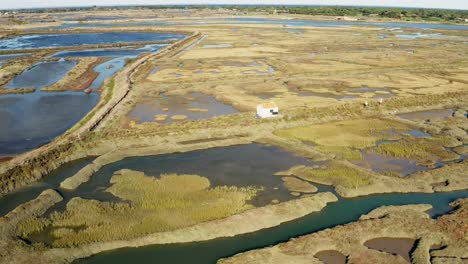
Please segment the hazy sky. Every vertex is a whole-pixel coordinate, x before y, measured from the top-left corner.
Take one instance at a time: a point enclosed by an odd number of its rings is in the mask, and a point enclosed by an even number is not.
[[[240,0],[236,1],[228,0],[157,0],[75,0],[50,0],[46,1],[42,0],[0,0],[0,9],[26,8],[33,7],[50,7],[73,6],[109,5],[127,5],[131,4],[138,5],[176,4],[291,4],[304,5],[308,4],[313,5],[354,5],[377,6],[401,6],[414,7],[437,8],[462,9],[468,10],[468,0],[288,0],[284,1],[272,0]]]

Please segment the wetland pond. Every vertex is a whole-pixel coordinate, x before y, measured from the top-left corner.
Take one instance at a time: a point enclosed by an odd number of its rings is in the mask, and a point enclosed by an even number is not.
[[[12,54],[4,55],[0,55],[0,67],[7,63],[9,60],[25,56],[30,54],[28,53],[24,53],[20,54]]]
[[[49,34],[27,35],[22,35],[10,38],[0,39],[0,50],[36,49],[39,48],[62,47],[67,47],[85,45],[110,44],[118,43],[133,42],[158,41],[176,40],[184,38],[186,35],[178,34],[161,33],[139,32],[108,32],[104,33],[86,33],[64,34]]]
[[[128,115],[129,119],[137,119],[140,123],[157,121],[164,123],[169,123],[175,121],[170,118],[176,116],[184,116],[189,120],[193,120],[204,119],[216,116],[230,114],[238,112],[236,109],[231,106],[218,101],[213,97],[200,93],[191,93],[186,95],[172,95],[170,96],[163,94],[155,98],[151,97],[145,98],[135,106],[135,107]]]
[[[44,145],[63,133],[87,114],[99,100],[98,94],[85,94],[81,92],[42,92],[36,91],[35,93],[20,95],[15,94],[0,96],[0,132],[0,156],[6,156],[18,154]]]
[[[428,194],[390,194],[378,195],[349,199],[341,199],[335,203],[328,204],[321,212],[313,213],[302,218],[285,223],[275,227],[262,230],[252,233],[237,236],[230,238],[224,238],[194,243],[146,246],[138,248],[127,248],[105,252],[86,259],[74,261],[78,264],[112,263],[116,264],[133,263],[137,258],[139,263],[154,263],[155,261],[163,263],[180,263],[213,264],[219,259],[232,256],[246,251],[275,245],[293,238],[319,231],[328,228],[358,220],[361,215],[365,214],[378,207],[386,205],[427,204],[432,204],[434,208],[430,213],[433,217],[450,211],[449,203],[459,198],[468,198],[468,191],[459,191],[457,192]]]
[[[124,48],[100,49],[95,49],[72,51],[64,51],[55,53],[51,57],[59,58],[74,57],[99,57],[110,58],[110,60],[100,64],[92,69],[99,74],[89,87],[93,90],[99,89],[105,80],[119,71],[125,66],[128,59],[135,59],[139,55],[143,53],[151,53],[159,51],[159,50],[164,47],[168,44],[150,44],[140,48],[133,48],[128,47]]]
[[[41,62],[34,65],[13,79],[6,85],[3,87],[8,88],[34,88],[38,89],[55,83],[62,79],[77,63],[77,61],[70,61],[60,60],[62,61],[45,62]]]
[[[407,194],[383,194],[349,199],[339,198],[338,202],[332,203],[319,212],[270,228],[251,233],[228,238],[222,238],[203,242],[146,246],[138,248],[127,248],[100,253],[90,258],[76,261],[75,263],[134,263],[136,258],[141,263],[153,263],[157,261],[163,263],[215,263],[220,258],[227,257],[250,250],[264,247],[287,241],[291,238],[296,237],[357,220],[361,215],[383,205],[432,204],[434,208],[428,212],[431,216],[436,217],[451,210],[448,204],[456,199],[468,197],[468,190],[445,193],[423,194],[419,193]],[[267,204],[273,197],[283,201],[291,199],[291,195],[282,184],[281,178],[272,174],[298,164],[313,165],[311,161],[294,155],[277,147],[254,144],[224,147],[180,153],[140,157],[131,157],[103,167],[86,183],[73,192],[63,191],[65,200],[52,208],[49,213],[53,210],[63,210],[67,201],[76,196],[105,200],[112,200],[112,195],[103,191],[110,185],[109,181],[115,171],[125,168],[142,171],[147,175],[157,176],[163,173],[198,174],[209,178],[212,186],[225,185],[248,186],[263,186],[264,189],[253,203],[259,205]],[[1,198],[0,205],[3,214],[14,208],[20,203],[27,201],[47,188],[57,188],[61,180],[72,175],[91,161],[91,158],[66,164],[53,172],[41,182]],[[331,188],[319,186],[319,192],[331,191]]]
[[[417,120],[435,119],[439,118],[443,118],[452,117],[455,111],[452,109],[438,109],[434,110],[430,110],[414,112],[407,113],[396,115],[399,117],[404,119]]]
[[[431,29],[446,30],[468,30],[468,25],[439,24],[433,23],[416,23],[394,22],[384,22],[386,23],[372,22],[332,21],[309,20],[289,19],[278,19],[251,17],[228,17],[224,18],[221,17],[213,19],[207,18],[206,21],[199,21],[195,19],[189,22],[180,22],[178,23],[166,20],[119,23],[65,23],[59,26],[45,27],[42,29],[64,29],[76,27],[119,27],[142,26],[182,26],[205,25],[227,25],[246,24],[285,25],[291,27],[309,27],[334,28],[355,26],[393,28],[409,28],[427,30]]]
[[[126,60],[135,58],[142,53],[153,53],[166,46],[166,44],[153,44],[139,47],[69,51],[58,52],[51,56],[60,60],[37,63],[14,78],[3,87],[8,88],[35,88],[37,92],[26,94],[13,94],[0,96],[0,157],[16,155],[44,145],[63,133],[84,117],[97,103],[99,99],[99,95],[95,93],[87,94],[80,92],[43,92],[39,89],[53,84],[64,78],[77,64],[77,60],[64,60],[65,57],[105,57],[111,59],[95,67],[94,71],[100,74],[89,87],[94,90],[99,89],[105,80],[119,71],[126,65]],[[101,44],[119,42],[133,42],[181,39],[185,35],[160,33],[119,32],[111,33],[65,34],[20,36],[13,38],[0,40],[0,50],[75,46],[73,45]],[[0,55],[0,62],[17,57],[28,54]]]
[[[57,82],[61,79],[76,65],[76,61],[66,61],[63,60],[54,62],[42,62],[36,64],[16,77],[7,84],[4,88],[35,88],[36,92],[27,94],[12,94],[0,96],[0,137],[0,156],[6,156],[18,154],[41,146],[47,143],[64,132],[76,123],[93,108],[98,101],[99,97],[97,94],[85,94],[77,92],[41,92],[39,89]]]

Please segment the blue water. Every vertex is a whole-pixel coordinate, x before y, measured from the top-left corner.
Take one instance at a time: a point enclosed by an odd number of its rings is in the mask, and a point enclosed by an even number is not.
[[[141,48],[136,49],[124,48],[99,49],[82,50],[72,51],[64,51],[53,54],[51,57],[58,57],[62,58],[69,57],[116,57],[133,56],[137,56],[142,53],[146,52],[151,53],[155,52],[168,45],[166,44],[155,44],[153,45],[147,45]]]
[[[61,134],[76,123],[88,113],[97,103],[99,98],[99,94],[85,94],[81,92],[44,92],[36,91],[35,93],[20,95],[6,95],[0,96],[0,156],[5,156],[17,154],[42,146]]]
[[[412,129],[414,130],[407,131],[406,133],[412,136],[419,138],[429,138],[433,136],[430,134],[417,129]]]
[[[386,205],[427,204],[432,204],[434,208],[429,213],[434,217],[448,212],[452,209],[448,204],[459,198],[468,198],[468,190],[455,192],[427,194],[416,193],[410,194],[383,194],[349,199],[339,198],[338,202],[328,204],[321,212],[313,213],[302,218],[285,223],[278,226],[251,233],[230,238],[223,238],[202,242],[164,245],[160,246],[148,246],[137,248],[127,248],[105,252],[87,259],[75,261],[78,263],[135,263],[135,259],[140,263],[177,263],[214,264],[219,258],[228,257],[241,252],[273,245],[287,241],[291,238],[308,234],[334,226],[348,223],[356,220],[362,215],[378,207]],[[96,193],[101,193],[109,184],[109,180],[114,171],[124,168],[134,169],[143,171],[148,175],[158,175],[162,173],[199,174],[208,177],[214,186],[221,185],[240,185],[267,186],[266,191],[273,192],[272,188],[281,184],[280,178],[272,175],[276,171],[285,169],[293,165],[311,163],[304,158],[295,156],[277,147],[250,144],[246,145],[216,148],[180,153],[152,156],[127,158],[123,160],[103,167],[86,183],[73,192],[63,192],[66,201],[75,196],[96,197]],[[4,214],[18,205],[33,198],[43,190],[49,188],[57,188],[61,180],[72,175],[91,161],[91,159],[85,159],[62,166],[36,185],[24,189],[4,197],[0,198],[0,212]],[[318,191],[329,191],[330,189],[321,187]],[[286,191],[280,185],[280,192]],[[58,207],[63,208],[64,203]]]
[[[114,20],[126,19],[129,17],[123,16],[109,16],[103,17],[87,16],[89,17],[71,18],[62,18],[59,20],[66,21],[97,21]]]
[[[96,66],[93,70],[99,74],[97,78],[92,83],[89,88],[95,90],[100,88],[105,80],[113,75],[122,69],[126,64],[126,59],[132,59],[136,58],[139,54],[147,52],[148,53],[152,53],[157,51],[163,47],[168,45],[160,45],[158,44],[154,45],[147,45],[141,48],[135,49],[98,49],[90,50],[72,51],[68,51],[58,52],[50,57],[58,57],[62,58],[67,57],[109,57],[113,59]]]
[[[14,54],[0,55],[0,61],[4,61],[16,58],[21,57],[28,55],[30,55],[30,53],[23,53],[19,54]]]
[[[77,27],[114,27],[137,26],[172,26],[176,25],[181,26],[187,25],[220,24],[276,24],[292,26],[320,27],[331,28],[335,28],[351,26],[369,26],[374,27],[397,28],[401,27],[426,30],[431,29],[454,30],[468,30],[468,25],[437,24],[429,23],[416,23],[394,22],[364,22],[342,21],[330,21],[308,20],[286,19],[255,18],[247,17],[224,18],[216,18],[222,20],[229,20],[227,21],[205,21],[201,22],[197,21],[192,21],[188,23],[177,23],[165,21],[131,22],[123,24],[121,23],[66,23],[62,25],[54,27],[47,27],[43,29],[63,29]]]
[[[157,33],[135,32],[111,32],[109,33],[87,33],[65,34],[30,35],[17,36],[12,38],[0,39],[0,50],[8,50],[29,49],[55,47],[65,47],[81,45],[109,44],[112,43],[138,42],[153,41],[176,40],[186,37],[181,34]]]
[[[0,67],[4,65],[8,62],[8,60],[24,56],[29,55],[29,53],[23,53],[21,54],[12,54],[4,55],[0,55]]]
[[[331,27],[354,26],[372,26],[393,28],[402,27],[421,29],[434,29],[457,30],[468,30],[468,25],[456,25],[444,24],[416,23],[394,22],[387,22],[383,23],[377,22],[364,22],[342,21],[325,21],[303,20],[270,19],[264,18],[256,18],[239,17],[235,18],[231,18],[229,19],[238,23],[240,22],[250,24],[283,24],[293,26],[301,26],[324,27]]]
[[[105,189],[110,186],[110,180],[114,172],[126,168],[145,172],[146,175],[158,177],[165,173],[190,174],[198,174],[210,179],[211,186],[265,186],[265,191],[259,193],[259,198],[268,204],[272,199],[287,200],[293,198],[284,186],[281,177],[272,175],[277,172],[288,169],[293,166],[299,164],[311,166],[316,164],[304,158],[290,153],[278,147],[255,144],[249,144],[180,153],[139,157],[130,157],[103,167],[95,173],[89,182],[83,184],[77,190],[62,192],[66,203],[69,199],[78,196],[97,200],[96,196],[101,196]],[[58,189],[61,181],[71,176],[88,163],[90,159],[80,162],[75,162],[61,166],[35,185],[26,187],[19,191],[0,198],[0,217],[20,204],[34,198],[42,191],[48,188]],[[255,178],[251,174],[255,172]],[[278,190],[272,190],[275,186]]]
[[[7,88],[40,88],[48,86],[53,84],[57,82],[63,78],[77,63],[76,61],[56,61],[52,62],[41,62],[34,65],[11,80],[8,84],[3,87]]]
[[[459,198],[468,198],[468,190],[448,193],[422,194],[394,194],[374,195],[365,197],[349,199],[340,199],[339,202],[329,204],[321,212],[313,213],[302,218],[285,223],[279,226],[251,233],[230,238],[222,238],[203,242],[163,245],[156,245],[137,248],[126,248],[104,252],[87,259],[78,260],[73,263],[87,264],[110,263],[116,264],[133,263],[138,259],[138,263],[172,263],[215,264],[218,259],[232,256],[236,254],[250,250],[271,246],[279,243],[288,241],[289,239],[316,232],[321,230],[355,221],[363,214],[365,214],[378,207],[386,205],[427,204],[431,204],[434,208],[430,213],[436,216],[447,212],[451,210],[448,204]]]
[[[106,79],[111,76],[118,72],[120,70],[125,66],[126,62],[125,62],[127,58],[130,59],[135,58],[135,56],[131,56],[127,57],[118,57],[103,63],[95,67],[94,70],[95,72],[99,73],[98,77],[92,83],[89,88],[94,89],[92,90],[99,89],[105,80]]]
[[[78,28],[99,27],[113,27],[146,26],[168,26],[173,25],[173,23],[156,21],[152,21],[148,22],[140,22],[118,23],[65,23],[59,26],[45,27],[41,28],[37,28],[35,29],[52,30],[59,30],[73,28]]]
[[[412,40],[420,38],[429,38],[440,37],[444,35],[436,33],[434,34],[427,34],[417,33],[415,34],[403,34],[395,35],[398,37],[404,39],[408,39]]]
[[[36,92],[31,94],[17,95],[5,95],[0,97],[0,149],[0,156],[6,156],[18,154],[37,148],[49,142],[57,136],[63,133],[87,114],[98,102],[99,95],[95,94],[86,95],[81,92],[67,92],[59,93],[42,92],[38,89],[55,83],[60,80],[76,65],[78,61],[66,61],[62,59],[54,62],[41,62],[34,65],[10,81],[5,88],[37,88]],[[97,43],[110,42],[121,37],[118,42],[133,42],[150,40],[180,38],[185,36],[181,35],[150,33],[105,33],[103,34],[65,34],[62,39],[56,35],[42,35],[24,36],[4,41],[0,40],[0,47],[19,48],[14,42],[21,43],[21,47],[33,48],[50,46],[49,42],[65,46],[75,45],[82,41],[88,41],[92,38],[104,37],[104,39],[92,40],[88,43]],[[123,68],[127,58],[134,58],[143,52],[152,53],[167,45],[153,44],[141,48],[103,49],[76,51],[65,51],[57,53],[52,56],[57,58],[90,56],[97,57],[111,57],[112,59],[96,66],[93,70],[100,74],[89,87],[95,90],[100,88],[105,80]],[[17,55],[5,55],[0,58],[10,58]]]

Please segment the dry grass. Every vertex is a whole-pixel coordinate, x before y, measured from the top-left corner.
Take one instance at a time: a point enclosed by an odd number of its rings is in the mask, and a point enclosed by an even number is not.
[[[360,151],[358,150],[346,147],[336,146],[316,146],[317,151],[327,154],[332,154],[336,156],[337,158],[349,160],[360,160],[362,159],[362,155]]]
[[[401,140],[397,142],[379,145],[374,151],[380,154],[387,155],[397,158],[415,159],[421,162],[427,162],[432,163],[438,160],[444,161],[448,161],[456,159],[460,156],[452,152],[447,151],[440,142],[439,140],[435,139],[426,139],[406,138],[408,139]]]
[[[292,192],[307,193],[312,193],[317,192],[318,189],[313,185],[305,181],[292,177],[282,177],[284,184],[288,190]]]
[[[51,238],[51,244],[55,247],[71,246],[100,241],[108,241],[133,238],[151,233],[172,230],[215,219],[224,218],[251,208],[247,203],[256,193],[257,189],[220,186],[211,189],[209,179],[195,175],[161,175],[160,179],[146,176],[141,172],[126,170],[122,170],[115,173],[111,180],[112,185],[107,191],[127,202],[104,202],[79,198],[74,198],[68,203],[65,212],[53,212],[49,219],[29,219],[21,223],[18,234],[24,237],[28,237],[42,230]]]
[[[306,142],[311,142],[315,144],[315,148],[320,152],[327,154],[332,154],[341,159],[354,160],[358,160],[363,159],[359,150],[375,146],[376,142],[380,140],[391,139],[396,139],[402,136],[396,133],[391,133],[388,131],[403,131],[408,129],[408,126],[398,122],[378,119],[360,119],[356,120],[349,120],[323,124],[286,129],[275,131],[276,135],[286,138],[300,140]]]
[[[352,167],[347,166],[337,162],[332,161],[328,162],[326,166],[322,166],[318,168],[313,168],[305,166],[299,166],[293,167],[289,170],[285,172],[280,172],[276,175],[293,175],[304,180],[326,185],[341,186],[348,188],[355,188],[368,185],[371,183],[371,175],[364,172],[358,170]]]
[[[176,121],[183,120],[187,119],[187,116],[185,115],[175,115],[171,116],[171,119]]]
[[[355,120],[343,121],[317,125],[303,127],[299,127],[276,131],[275,134],[283,137],[296,139],[307,142],[311,142],[322,146],[343,147],[362,149],[374,146],[377,140],[390,139],[395,137],[394,135],[384,132],[390,129],[399,130],[406,130],[409,128],[405,125],[397,122],[377,119],[359,119]]]

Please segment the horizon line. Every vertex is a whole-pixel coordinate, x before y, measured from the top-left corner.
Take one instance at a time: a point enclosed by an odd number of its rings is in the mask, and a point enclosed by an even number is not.
[[[358,7],[375,8],[389,8],[412,9],[422,9],[443,10],[468,11],[468,9],[448,8],[425,7],[413,6],[385,6],[353,5],[331,5],[297,4],[141,4],[137,5],[127,4],[119,4],[115,5],[86,5],[82,6],[74,5],[66,6],[68,5],[60,6],[40,7],[30,6],[32,7],[10,8],[0,8],[0,10],[23,10],[46,9],[75,8],[91,8],[95,7],[99,8],[114,7],[138,7],[165,6],[169,7],[174,6],[281,6],[312,7],[353,7],[360,8]]]

